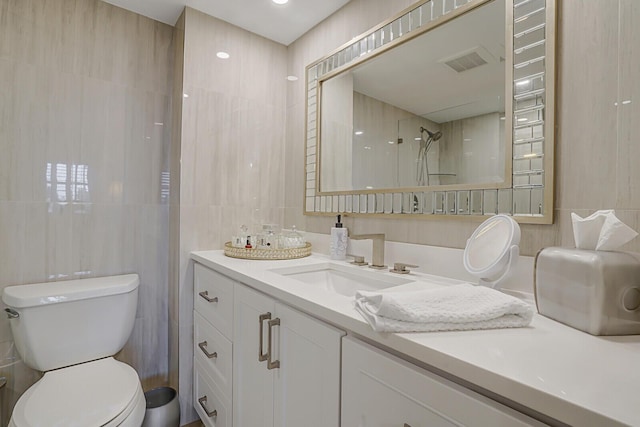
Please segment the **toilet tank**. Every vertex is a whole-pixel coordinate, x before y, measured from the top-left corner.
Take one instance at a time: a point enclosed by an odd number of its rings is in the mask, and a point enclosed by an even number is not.
[[[134,325],[137,305],[139,278],[137,274],[124,275],[13,286],[4,288],[2,299],[10,314],[10,324],[16,347],[26,365],[40,371],[47,371],[113,355],[123,348],[131,333]]]

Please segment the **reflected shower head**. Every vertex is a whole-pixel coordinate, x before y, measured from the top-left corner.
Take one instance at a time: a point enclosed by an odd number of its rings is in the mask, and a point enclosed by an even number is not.
[[[440,131],[432,132],[427,129],[423,127],[421,127],[420,130],[421,133],[426,132],[431,140],[434,141],[438,141],[442,136],[442,132]]]

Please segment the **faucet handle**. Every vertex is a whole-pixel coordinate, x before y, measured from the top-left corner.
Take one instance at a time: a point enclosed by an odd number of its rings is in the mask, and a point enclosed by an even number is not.
[[[417,268],[420,266],[403,263],[394,263],[394,268],[388,270],[391,272],[399,274],[407,274],[411,271],[406,268],[408,267],[413,268]]]
[[[351,257],[355,260],[349,263],[360,266],[365,266],[369,264],[365,261],[364,256],[351,254],[347,254],[346,256]]]

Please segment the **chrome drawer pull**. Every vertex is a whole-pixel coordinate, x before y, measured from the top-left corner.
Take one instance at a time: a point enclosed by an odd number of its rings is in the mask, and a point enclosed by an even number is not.
[[[258,360],[261,362],[267,360],[268,356],[268,354],[264,354],[263,351],[263,324],[265,320],[267,320],[271,319],[271,314],[272,313],[268,312],[265,314],[263,314],[259,316],[259,351]]]
[[[211,353],[208,352],[206,348],[207,344],[207,340],[202,342],[198,344],[199,347],[207,357],[207,358],[211,359],[213,358],[217,358],[217,352]]]
[[[218,297],[216,297],[212,298],[208,297],[208,291],[203,291],[198,294],[208,302],[210,303],[214,302],[218,302]]]
[[[268,370],[273,369],[280,367],[280,360],[271,361],[272,354],[272,350],[271,346],[272,340],[272,326],[280,326],[280,318],[275,318],[277,319],[269,320],[268,325],[268,346],[267,355],[268,359],[267,366]]]
[[[217,417],[217,410],[212,410],[214,411],[209,412],[205,406],[205,404],[207,401],[207,397],[206,395],[198,399],[198,403],[200,404],[202,408],[205,412],[208,417]]]

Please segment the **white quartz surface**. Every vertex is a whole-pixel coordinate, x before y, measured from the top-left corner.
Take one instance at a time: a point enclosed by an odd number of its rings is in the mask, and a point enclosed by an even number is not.
[[[313,287],[269,270],[300,265],[333,262],[350,265],[342,261],[331,261],[325,256],[316,254],[303,259],[283,261],[255,261],[235,259],[224,256],[223,250],[192,252],[192,259],[204,265],[342,329],[393,350],[398,354],[432,367],[564,423],[575,426],[599,426],[640,425],[640,336],[614,337],[595,337],[536,314],[532,324],[527,328],[492,330],[394,334],[390,333],[376,333],[354,309],[352,299]],[[407,276],[417,282],[400,286],[407,288],[420,288],[423,282],[453,283],[457,280],[413,272]],[[518,294],[532,303],[530,295]],[[384,270],[379,275],[393,275]]]

